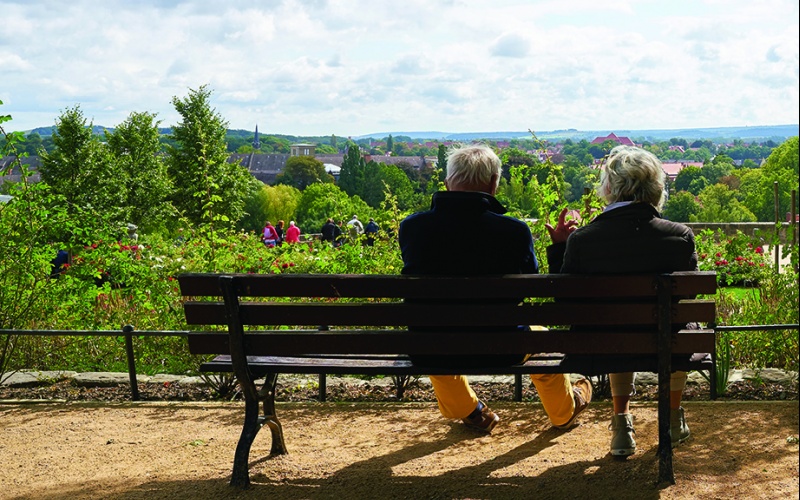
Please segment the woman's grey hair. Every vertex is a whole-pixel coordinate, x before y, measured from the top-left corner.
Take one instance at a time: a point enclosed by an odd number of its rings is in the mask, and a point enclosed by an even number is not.
[[[660,210],[664,200],[665,174],[663,170],[661,161],[653,154],[643,149],[630,146],[617,146],[611,150],[602,171],[598,194],[609,203],[624,201],[645,202]]]
[[[472,144],[470,145],[459,145],[451,147],[447,154],[447,181],[452,185],[480,186],[490,185],[494,175],[494,188],[498,186],[502,170],[502,165],[501,161],[494,151],[486,145],[480,144]]]

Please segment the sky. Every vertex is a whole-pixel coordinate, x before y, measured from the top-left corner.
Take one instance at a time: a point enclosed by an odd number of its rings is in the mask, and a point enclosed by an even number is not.
[[[182,1],[0,0],[0,115],[12,115],[5,130],[23,130],[54,125],[62,111],[78,105],[89,123],[115,128],[133,112],[155,113],[163,128],[181,122],[173,102],[206,85],[211,92],[210,104],[231,128],[286,135],[354,137],[385,132],[437,131],[450,133],[572,129],[596,131],[645,130],[798,124],[798,0],[526,0],[408,0],[404,1],[362,0]]]

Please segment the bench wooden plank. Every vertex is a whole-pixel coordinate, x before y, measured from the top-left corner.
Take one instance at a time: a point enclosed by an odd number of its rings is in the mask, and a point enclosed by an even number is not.
[[[404,330],[347,330],[343,331],[276,331],[263,334],[253,333],[244,335],[245,350],[254,355],[290,356],[297,354],[424,354],[455,355],[474,354],[474,345],[481,345],[481,354],[513,354],[529,352],[553,352],[573,354],[657,354],[657,333],[652,331],[626,332],[553,330],[549,331],[517,332],[502,331],[490,332],[460,332],[410,333]],[[672,353],[713,352],[715,337],[713,330],[683,330],[673,335]],[[194,354],[216,354],[229,351],[228,333],[190,333],[189,338],[190,351]]]
[[[411,375],[420,376],[448,374],[452,373],[453,369],[443,368],[414,366],[406,355],[362,358],[327,357],[249,356],[247,360],[253,376],[257,378],[262,377],[268,373],[350,375]],[[657,368],[655,363],[640,358],[625,360],[622,364],[618,359],[608,363],[604,358],[587,358],[575,359],[550,354],[535,356],[525,363],[508,367],[460,368],[459,373],[466,375],[506,375],[540,373],[581,373],[585,375],[607,374],[610,368],[617,369],[623,366],[630,366],[631,371],[653,371]],[[712,366],[710,357],[691,359],[685,356],[674,356],[673,363],[677,368],[685,371],[696,370],[709,370]],[[233,367],[230,355],[222,355],[200,365],[201,372],[233,372]]]
[[[563,324],[566,318],[574,325],[657,325],[657,306],[650,304],[612,303],[548,303],[518,306],[511,304],[484,305],[476,304],[412,304],[400,302],[384,303],[311,303],[243,302],[238,305],[243,325],[318,325],[341,326],[371,325],[392,326],[466,327],[495,326],[500,318],[508,325],[528,324],[551,325]],[[191,324],[216,325],[227,325],[227,312],[224,304],[216,302],[187,302],[184,306],[187,322]],[[684,324],[691,321],[713,322],[715,317],[715,305],[713,301],[703,300],[688,300],[672,306],[674,324]]]
[[[237,295],[244,297],[325,297],[389,298],[429,299],[446,297],[452,299],[506,299],[520,297],[548,297],[557,296],[563,298],[600,297],[654,297],[656,288],[653,278],[640,275],[517,275],[466,277],[430,277],[386,275],[273,275],[229,274],[236,279]],[[716,274],[712,272],[677,273],[671,273],[674,278],[674,294],[679,295],[712,294],[716,293]],[[183,274],[178,277],[183,296],[221,296],[221,291],[216,281],[220,275],[210,274]]]

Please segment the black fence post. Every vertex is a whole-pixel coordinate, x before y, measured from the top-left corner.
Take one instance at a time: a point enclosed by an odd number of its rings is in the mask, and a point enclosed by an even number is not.
[[[124,325],[122,330],[125,335],[126,351],[128,366],[129,377],[131,389],[132,401],[140,401],[136,371],[132,335],[134,328],[132,325]]]

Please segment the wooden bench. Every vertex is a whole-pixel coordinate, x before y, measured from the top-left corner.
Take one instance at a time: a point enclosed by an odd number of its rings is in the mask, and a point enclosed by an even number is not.
[[[659,481],[674,483],[670,430],[669,387],[671,370],[713,370],[715,305],[713,300],[685,299],[716,292],[716,275],[712,272],[679,272],[657,275],[515,275],[480,277],[427,277],[392,275],[260,275],[182,274],[179,278],[188,325],[227,326],[227,331],[196,331],[187,336],[191,353],[217,356],[199,367],[204,372],[233,372],[238,377],[245,402],[244,426],[235,452],[231,485],[245,487],[249,484],[249,451],[256,435],[265,423],[272,433],[271,454],[286,454],[282,428],[275,411],[275,386],[278,373],[420,375],[453,373],[452,368],[414,366],[407,354],[472,355],[539,353],[522,365],[459,369],[464,374],[578,373],[591,376],[616,371],[648,371],[658,373]],[[501,319],[504,325],[546,325],[550,331],[462,332],[453,329],[481,326],[492,329]],[[406,328],[424,326],[449,327],[449,331],[423,334]],[[680,326],[692,322],[708,323],[710,328],[687,330]],[[265,378],[263,388],[257,388],[254,380]]]

